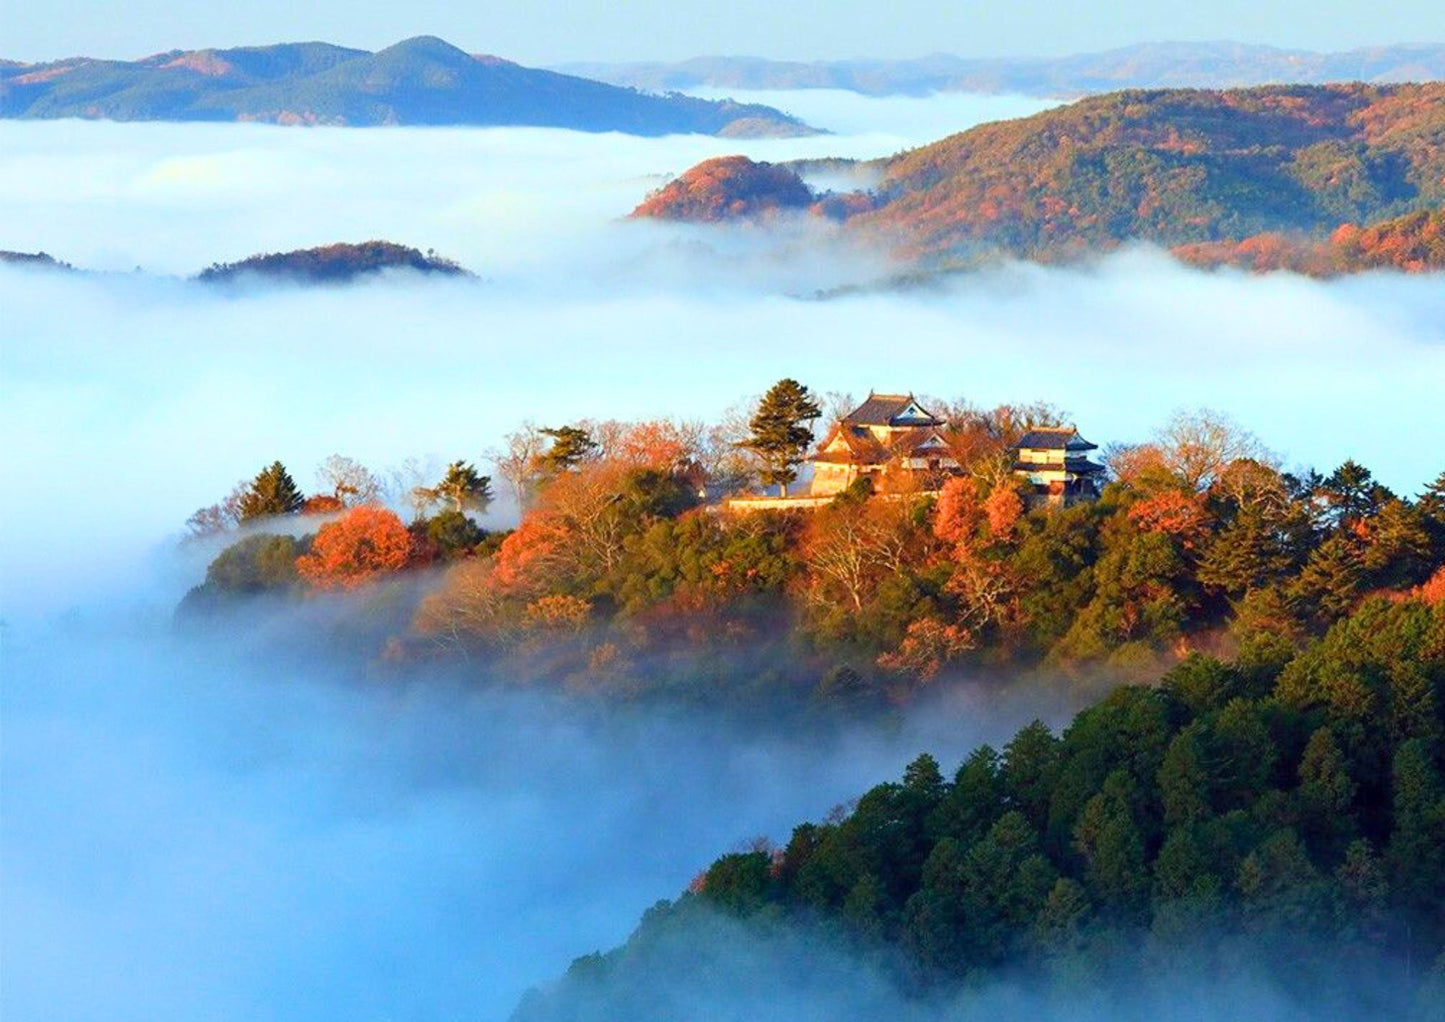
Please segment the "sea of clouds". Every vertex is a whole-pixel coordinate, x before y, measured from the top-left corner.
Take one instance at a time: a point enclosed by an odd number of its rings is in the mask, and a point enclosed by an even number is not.
[[[1442,468],[1445,290],[1439,278],[1365,277],[1331,283],[1185,271],[1151,250],[1127,251],[1086,269],[1007,266],[932,289],[815,294],[893,273],[887,254],[855,248],[814,223],[761,233],[622,222],[646,191],[702,158],[741,151],[762,159],[885,155],[986,118],[1029,113],[1032,101],[954,96],[888,101],[823,92],[796,96],[800,114],[837,134],[796,140],[642,139],[541,130],[281,129],[266,126],[0,122],[0,248],[47,252],[101,274],[64,275],[0,266],[0,721],[3,1015],[8,1019],[497,1018],[576,955],[619,942],[648,903],[675,893],[716,853],[828,810],[931,746],[949,769],[975,741],[1002,737],[1036,710],[1060,721],[1071,704],[989,703],[963,692],[922,717],[808,744],[663,714],[581,719],[544,697],[499,696],[448,683],[390,688],[359,679],[356,669],[309,658],[278,667],[242,642],[173,636],[169,608],[201,576],[205,560],[174,546],[185,517],[278,457],[309,488],[314,464],[338,451],[383,471],[409,457],[477,460],[524,418],[551,425],[582,418],[711,417],[789,374],[822,391],[909,390],[988,403],[1046,398],[1069,410],[1096,443],[1140,439],[1178,407],[1208,406],[1233,414],[1290,463],[1328,468],[1355,456],[1401,492],[1414,493]],[[477,272],[475,281],[392,276],[352,288],[208,290],[182,279],[215,260],[368,237],[433,248]]]

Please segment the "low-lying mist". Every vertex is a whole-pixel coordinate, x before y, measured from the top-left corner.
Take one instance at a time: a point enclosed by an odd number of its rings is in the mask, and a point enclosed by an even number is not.
[[[1037,711],[1059,721],[1072,709],[1067,698],[1004,697],[991,706],[964,690],[888,727],[861,724],[800,735],[662,711],[584,708],[539,692],[500,692],[477,675],[401,680],[345,667],[343,658],[266,656],[247,637],[269,630],[268,643],[281,646],[286,630],[318,627],[315,613],[289,619],[238,618],[234,637],[176,635],[147,617],[102,618],[6,633],[3,702],[4,1015],[7,1019],[384,1018],[506,1018],[526,989],[555,979],[575,956],[619,943],[655,899],[677,893],[716,854],[762,834],[781,841],[797,819],[819,816],[900,767],[925,745],[957,759],[981,739],[998,742]]]

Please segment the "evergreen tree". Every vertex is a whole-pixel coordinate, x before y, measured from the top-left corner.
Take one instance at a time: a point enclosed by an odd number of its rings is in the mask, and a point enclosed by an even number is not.
[[[468,511],[485,512],[493,498],[490,487],[491,477],[480,475],[470,463],[458,460],[450,464],[442,480],[433,487],[421,488],[416,493],[427,503],[448,503],[452,511],[458,514]]]
[[[785,378],[774,385],[763,398],[749,424],[751,434],[743,446],[755,452],[764,463],[760,477],[765,484],[780,486],[780,496],[786,496],[788,486],[797,476],[796,468],[813,439],[811,424],[822,412],[809,389],[791,378]]]
[[[1193,823],[1205,819],[1210,813],[1211,803],[1206,753],[1200,739],[1200,727],[1196,722],[1182,731],[1171,742],[1158,775],[1158,783],[1165,824],[1171,827]]]
[[[1335,527],[1347,527],[1375,514],[1383,503],[1394,497],[1389,489],[1375,481],[1369,469],[1351,460],[1347,460],[1320,484],[1316,492],[1326,508],[1327,519]]]
[[[275,461],[257,475],[240,499],[240,521],[245,522],[268,516],[295,513],[301,510],[305,499],[281,461]]]
[[[1353,803],[1357,787],[1351,778],[1343,755],[1331,729],[1325,726],[1315,731],[1307,743],[1299,769],[1300,783],[1296,795],[1299,804],[1300,822],[1303,835],[1322,861],[1331,862],[1336,860],[1355,829]]]
[[[552,438],[553,442],[547,451],[537,457],[538,467],[548,474],[556,474],[573,469],[582,462],[592,458],[599,452],[599,445],[587,430],[577,426],[564,426],[555,428],[543,428],[539,432]]]

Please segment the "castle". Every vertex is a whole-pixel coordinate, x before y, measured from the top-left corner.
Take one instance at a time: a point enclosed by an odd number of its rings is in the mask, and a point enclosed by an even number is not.
[[[947,423],[926,410],[912,394],[870,394],[868,399],[841,419],[820,442],[810,461],[813,473],[809,496],[820,499],[840,493],[861,478],[869,478],[878,492],[933,491],[962,468],[949,443]],[[1031,429],[1011,447],[1013,473],[1025,483],[1034,504],[1068,504],[1097,498],[1106,469],[1087,457],[1098,446],[1083,439],[1073,427]]]

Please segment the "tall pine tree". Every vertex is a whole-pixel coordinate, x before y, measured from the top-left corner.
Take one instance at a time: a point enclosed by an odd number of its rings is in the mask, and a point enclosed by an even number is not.
[[[821,410],[807,387],[790,378],[785,378],[774,385],[763,398],[750,422],[751,436],[741,445],[755,452],[764,464],[759,476],[765,484],[778,485],[780,496],[786,496],[788,485],[796,479],[797,468],[813,438],[812,421],[819,417]]]

